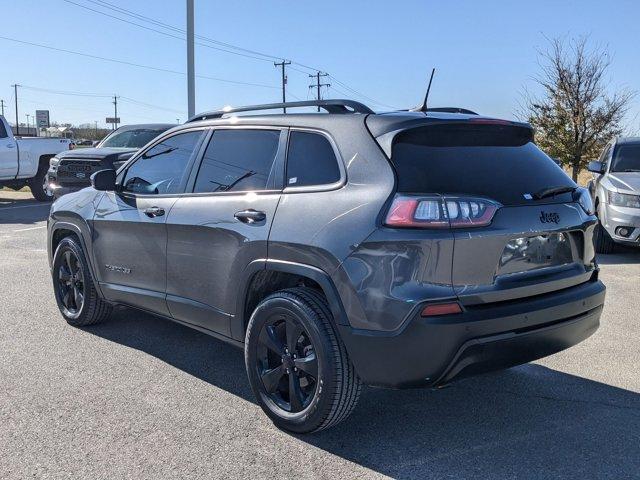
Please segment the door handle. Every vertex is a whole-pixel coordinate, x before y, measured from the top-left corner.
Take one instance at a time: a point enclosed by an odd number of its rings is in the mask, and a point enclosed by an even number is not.
[[[144,210],[144,212],[147,216],[152,218],[160,216],[162,216],[165,214],[165,210],[163,208],[157,207],[153,206],[155,207],[150,207]]]
[[[15,146],[15,144],[8,144],[7,143],[6,148],[14,148]]]
[[[265,220],[266,216],[265,212],[261,211],[257,211],[253,209],[250,209],[241,211],[235,213],[234,217],[243,222],[244,223],[251,224]]]

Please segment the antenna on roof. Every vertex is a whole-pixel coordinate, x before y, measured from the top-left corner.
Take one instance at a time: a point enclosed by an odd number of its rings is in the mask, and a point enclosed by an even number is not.
[[[425,96],[424,101],[420,109],[420,111],[427,112],[428,99],[432,82],[435,72],[435,68],[433,68],[430,77],[427,90]]]

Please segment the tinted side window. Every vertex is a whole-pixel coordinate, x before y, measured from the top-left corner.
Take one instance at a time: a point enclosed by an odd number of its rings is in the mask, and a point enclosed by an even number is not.
[[[172,136],[155,145],[142,154],[127,171],[123,185],[124,191],[148,194],[162,194],[179,193],[183,191],[189,174],[187,167],[203,131],[194,131]]]
[[[4,138],[8,137],[4,124],[1,121],[0,123],[0,138]]]
[[[305,132],[292,131],[290,135],[287,165],[286,185],[291,187],[298,186],[325,185],[337,182],[340,178],[340,172],[334,151],[328,139],[320,134]]]
[[[215,131],[205,152],[195,183],[194,192],[253,191],[267,189],[269,175],[278,150],[280,130],[219,129]]]

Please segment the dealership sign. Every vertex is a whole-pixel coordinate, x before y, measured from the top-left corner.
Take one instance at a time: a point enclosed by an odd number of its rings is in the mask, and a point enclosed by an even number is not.
[[[36,124],[38,128],[46,128],[50,127],[50,122],[49,111],[47,110],[36,110]]]

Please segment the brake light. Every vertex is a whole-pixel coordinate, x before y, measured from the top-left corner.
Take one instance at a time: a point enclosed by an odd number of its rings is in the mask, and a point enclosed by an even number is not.
[[[486,226],[490,224],[497,210],[502,206],[498,203],[488,199],[472,197],[444,196],[428,196],[424,197],[403,195],[396,195],[393,201],[385,220],[385,225],[393,227],[444,228],[457,228]]]

